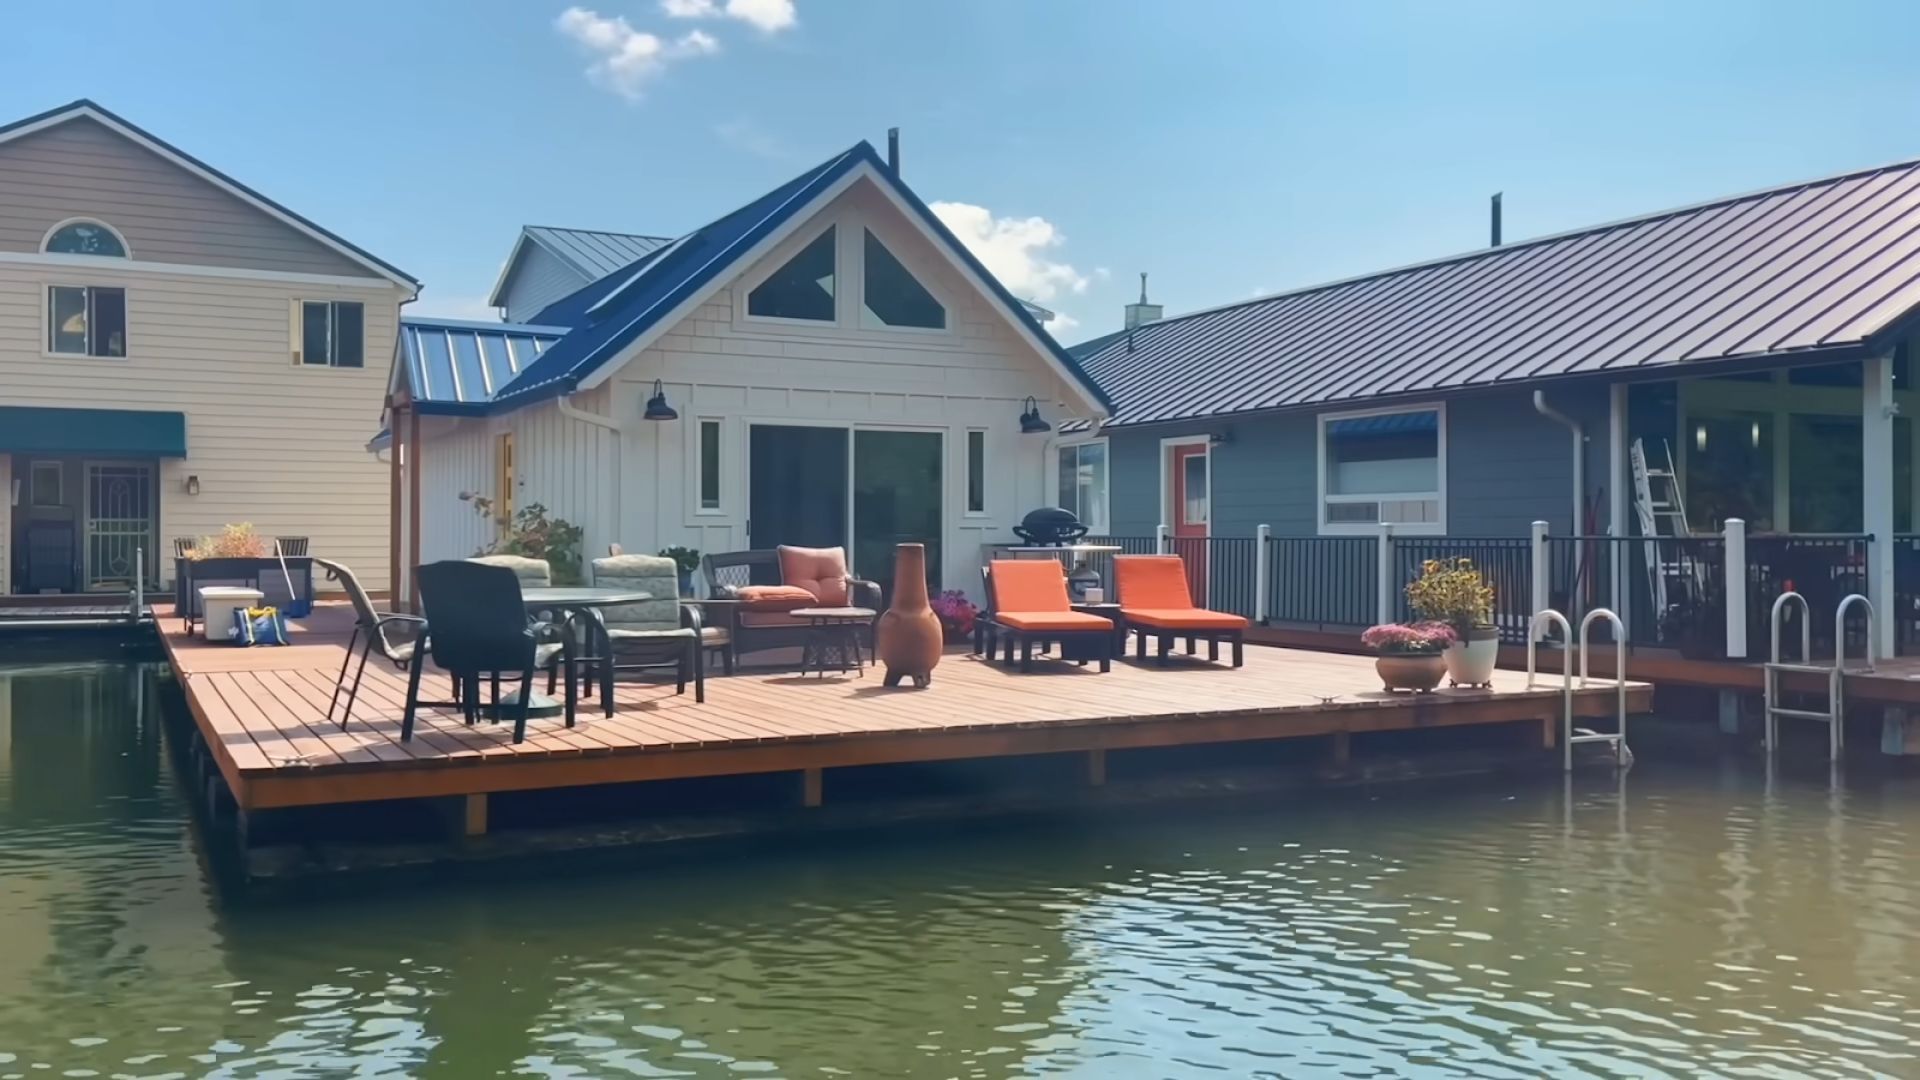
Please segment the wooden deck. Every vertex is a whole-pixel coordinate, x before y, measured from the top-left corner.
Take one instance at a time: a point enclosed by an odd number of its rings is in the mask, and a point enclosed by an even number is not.
[[[1523,675],[1501,672],[1493,690],[1394,696],[1381,691],[1369,658],[1260,647],[1249,648],[1244,669],[1188,662],[1168,668],[1122,662],[1109,673],[1048,662],[1027,676],[959,653],[947,656],[928,691],[883,688],[879,674],[821,678],[765,673],[709,678],[705,705],[654,683],[622,683],[613,718],[584,701],[577,727],[567,730],[558,717],[532,720],[525,743],[511,744],[507,725],[464,726],[451,710],[422,710],[412,741],[399,741],[405,678],[375,658],[347,731],[323,722],[351,626],[347,609],[323,605],[295,628],[291,647],[241,649],[188,637],[176,619],[162,619],[163,639],[198,728],[239,806],[249,810],[406,798],[468,795],[469,830],[483,829],[486,793],[673,778],[799,771],[808,803],[819,802],[823,768],[1064,752],[1087,753],[1089,778],[1098,783],[1105,751],[1185,744],[1329,736],[1454,725],[1536,723],[1545,746],[1556,738],[1560,705],[1558,689],[1526,689]],[[1611,685],[1577,693],[1579,715],[1610,718],[1614,703]],[[1650,706],[1651,688],[1636,683],[1629,694],[1635,712]],[[447,697],[447,680],[434,676],[424,696]]]

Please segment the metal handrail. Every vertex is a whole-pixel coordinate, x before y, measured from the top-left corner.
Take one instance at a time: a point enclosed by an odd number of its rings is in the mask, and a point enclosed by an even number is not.
[[[1835,647],[1836,651],[1835,670],[1843,669],[1846,660],[1844,630],[1844,621],[1849,608],[1856,602],[1864,606],[1867,614],[1866,665],[1862,670],[1868,672],[1875,671],[1873,661],[1877,654],[1876,647],[1875,612],[1871,600],[1862,594],[1854,593],[1843,598],[1835,612]]]
[[[1527,633],[1527,687],[1538,686],[1537,656],[1538,642],[1543,622],[1557,625],[1562,633],[1562,639],[1575,644],[1581,687],[1585,686],[1589,678],[1588,642],[1590,626],[1596,618],[1605,617],[1613,627],[1616,639],[1617,733],[1591,735],[1575,740],[1573,708],[1574,665],[1571,661],[1563,663],[1562,692],[1563,711],[1561,744],[1564,772],[1571,772],[1573,765],[1573,746],[1575,742],[1610,741],[1614,743],[1616,767],[1624,764],[1626,751],[1627,705],[1625,669],[1625,628],[1616,614],[1606,608],[1596,608],[1583,618],[1577,633],[1564,615],[1551,608],[1537,611],[1529,622]]]
[[[1537,649],[1543,620],[1559,626],[1563,640],[1574,640],[1573,628],[1565,616],[1553,609],[1542,609],[1533,615],[1527,628],[1527,685],[1529,689],[1537,684]],[[1561,740],[1563,752],[1563,771],[1572,771],[1572,759],[1571,726],[1574,678],[1572,665],[1563,663],[1562,697],[1563,701],[1563,736]]]
[[[1802,621],[1802,638],[1801,663],[1811,663],[1811,615],[1810,606],[1804,597],[1796,591],[1789,590],[1784,592],[1775,600],[1770,613],[1770,648],[1771,663],[1782,664],[1780,633],[1782,608],[1791,600],[1798,603]]]
[[[1579,625],[1578,640],[1581,688],[1585,687],[1589,679],[1589,628],[1596,619],[1604,617],[1611,626],[1615,638],[1616,654],[1615,680],[1617,691],[1617,740],[1615,744],[1616,765],[1623,763],[1626,755],[1626,741],[1628,720],[1626,666],[1626,631],[1622,620],[1608,608],[1594,608],[1584,617]],[[1571,744],[1571,719],[1569,718],[1567,736]]]

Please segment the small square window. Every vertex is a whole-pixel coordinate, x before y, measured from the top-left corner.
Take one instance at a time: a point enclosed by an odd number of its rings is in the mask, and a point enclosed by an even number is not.
[[[364,305],[358,302],[332,301],[308,301],[300,304],[299,349],[297,360],[302,366],[364,367]]]
[[[126,353],[126,323],[125,290],[120,288],[85,286],[52,286],[48,288],[47,349],[49,353],[102,357],[124,357]]]
[[[836,228],[830,227],[750,292],[747,307],[750,316],[827,322],[836,322],[835,291],[835,262]]]

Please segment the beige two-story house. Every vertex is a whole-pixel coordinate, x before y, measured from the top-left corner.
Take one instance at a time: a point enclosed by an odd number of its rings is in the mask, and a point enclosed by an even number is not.
[[[400,270],[99,106],[83,100],[0,127],[0,505],[0,594],[124,589],[141,551],[151,584],[171,578],[174,541],[217,533],[227,523],[250,522],[264,536],[308,537],[313,553],[341,558],[372,582],[386,580],[389,551],[388,468],[364,450],[369,410],[388,387],[401,305],[417,295],[419,283]]]

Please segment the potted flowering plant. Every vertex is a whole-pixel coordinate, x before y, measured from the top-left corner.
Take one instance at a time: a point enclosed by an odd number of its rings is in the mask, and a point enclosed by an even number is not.
[[[1468,557],[1425,560],[1420,577],[1407,585],[1405,591],[1411,610],[1422,620],[1444,623],[1452,629],[1453,640],[1445,652],[1446,671],[1453,686],[1490,686],[1498,658],[1499,632],[1493,621],[1495,593]]]
[[[956,590],[947,590],[940,593],[930,601],[930,606],[942,625],[945,640],[949,643],[961,643],[967,641],[973,633],[978,615],[977,607],[971,603],[963,592]]]
[[[1387,691],[1410,690],[1423,693],[1432,691],[1447,672],[1443,652],[1455,639],[1451,628],[1446,623],[1423,622],[1410,624],[1395,623],[1375,625],[1361,635],[1362,644],[1376,652],[1376,669]]]

